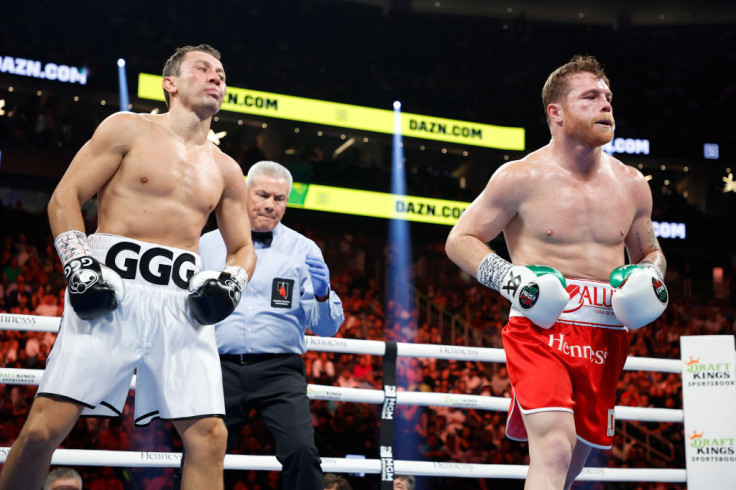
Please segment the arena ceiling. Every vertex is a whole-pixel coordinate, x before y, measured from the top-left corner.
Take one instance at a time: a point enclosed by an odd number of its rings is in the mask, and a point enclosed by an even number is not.
[[[382,7],[387,11],[399,12],[404,11],[496,17],[506,17],[510,19],[525,18],[529,20],[618,26],[627,25],[661,25],[726,24],[736,23],[736,3],[732,0],[701,0],[697,1],[667,0],[571,0],[563,1],[541,0],[349,0],[343,1],[363,3]]]

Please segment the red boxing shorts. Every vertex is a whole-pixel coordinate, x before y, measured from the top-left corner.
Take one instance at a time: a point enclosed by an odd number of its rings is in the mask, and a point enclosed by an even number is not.
[[[629,331],[615,318],[611,306],[612,288],[608,283],[567,278],[567,289],[571,299],[555,325],[548,329],[542,329],[513,309],[509,321],[502,333],[508,371],[511,382],[513,395],[507,419],[506,436],[514,440],[529,440],[521,413],[527,415],[547,411],[565,411],[573,414],[578,439],[590,446],[604,449],[612,447],[614,431],[614,412],[617,384],[628,354],[629,346]]]

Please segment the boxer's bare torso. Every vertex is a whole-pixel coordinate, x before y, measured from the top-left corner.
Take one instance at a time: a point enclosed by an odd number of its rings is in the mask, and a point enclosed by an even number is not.
[[[128,142],[128,147],[115,174],[103,185],[98,194],[99,216],[98,232],[109,233],[196,251],[201,231],[209,215],[218,204],[228,179],[243,179],[238,166],[209,141],[196,145],[186,144],[166,127],[166,115],[142,115],[122,114],[110,122],[113,131],[122,126]]]
[[[212,116],[219,110],[226,90],[224,71],[220,62],[208,53],[192,52],[185,54],[179,75],[164,78],[164,87],[171,96],[171,111],[160,115],[120,112],[109,117],[99,125],[93,136],[78,152],[56,190],[49,206],[49,217],[54,237],[68,230],[85,230],[80,210],[82,204],[97,194],[99,211],[98,232],[118,235],[196,252],[202,230],[211,212],[216,211],[218,224],[228,247],[228,256],[235,255],[234,263],[248,262],[246,268],[250,275],[255,262],[254,254],[244,252],[250,247],[249,224],[245,207],[246,189],[242,171],[237,163],[207,139]]]
[[[479,263],[489,252],[487,243],[503,232],[512,262],[516,265],[538,264],[552,267],[569,277],[607,281],[612,270],[626,263],[626,253],[633,264],[647,259],[664,269],[664,260],[651,223],[652,199],[648,183],[641,173],[603,152],[601,146],[612,139],[614,121],[610,109],[610,91],[605,83],[587,72],[571,76],[572,89],[566,103],[565,125],[553,126],[553,138],[550,143],[520,160],[505,164],[495,172],[482,192],[463,214],[448,237],[447,250],[449,257],[467,272],[474,275]]]
[[[627,237],[629,241],[648,240],[650,222],[647,218],[651,210],[648,185],[640,173],[605,154],[601,155],[600,164],[585,174],[570,168],[556,158],[551,148],[547,146],[531,154],[522,160],[508,164],[496,173],[486,189],[492,195],[486,204],[489,208],[486,212],[507,219],[503,229],[505,239],[513,263],[519,265],[542,264],[553,267],[567,276],[607,281],[611,271],[625,262],[625,248]]]

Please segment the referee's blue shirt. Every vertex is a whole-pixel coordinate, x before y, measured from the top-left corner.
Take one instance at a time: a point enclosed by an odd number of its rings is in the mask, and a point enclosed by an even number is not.
[[[306,353],[304,334],[306,327],[319,336],[333,336],[345,320],[341,300],[334,291],[330,291],[329,298],[320,304],[315,298],[310,275],[305,261],[306,255],[322,256],[318,246],[311,240],[280,223],[273,230],[273,240],[270,246],[254,241],[257,258],[256,266],[236,309],[231,315],[215,326],[219,354]],[[219,231],[215,230],[201,237],[199,249],[203,270],[220,270],[225,266],[226,247]]]

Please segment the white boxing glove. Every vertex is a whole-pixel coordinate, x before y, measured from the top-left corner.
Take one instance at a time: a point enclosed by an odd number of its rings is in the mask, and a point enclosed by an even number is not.
[[[558,271],[552,267],[536,265],[522,266],[515,266],[492,253],[485,257],[478,267],[477,274],[479,282],[498,291],[529,319],[538,326],[546,329],[553,326],[566,306],[570,298],[566,290],[566,282],[564,276]]]
[[[619,267],[613,270],[610,276],[610,284],[616,289],[612,297],[612,308],[617,319],[624,325],[630,329],[637,329],[650,323],[660,316],[668,306],[668,292],[659,271],[654,265],[646,263],[642,265],[631,264]]]

